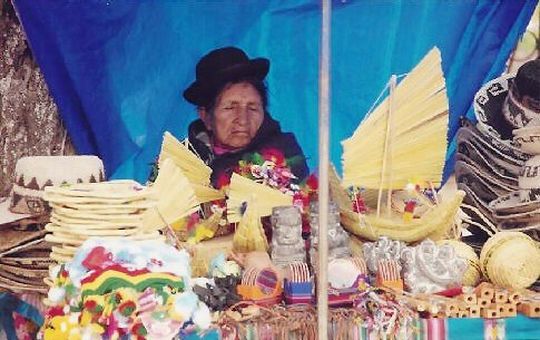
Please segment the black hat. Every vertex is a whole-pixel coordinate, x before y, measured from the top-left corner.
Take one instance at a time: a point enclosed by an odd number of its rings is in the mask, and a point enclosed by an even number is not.
[[[184,98],[191,103],[200,106],[204,106],[208,104],[221,86],[230,81],[245,77],[251,77],[262,80],[266,77],[269,69],[269,60],[265,58],[261,58],[249,59],[245,52],[238,48],[234,47],[224,47],[210,52],[201,58],[196,67],[196,81],[191,84],[183,93]]]
[[[533,120],[540,120],[540,108],[538,103],[540,103],[540,60],[538,59],[523,64],[519,69],[515,77],[507,74],[493,80],[487,83],[476,93],[474,101],[474,108],[476,117],[480,124],[485,126],[492,132],[499,136],[503,140],[510,140],[512,137],[512,130],[523,127]]]

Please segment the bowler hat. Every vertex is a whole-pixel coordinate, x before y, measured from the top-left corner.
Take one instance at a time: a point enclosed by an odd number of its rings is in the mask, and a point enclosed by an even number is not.
[[[252,77],[256,79],[263,80],[267,74],[269,69],[269,60],[265,58],[258,58],[250,59],[243,50],[235,47],[225,47],[211,51],[200,59],[196,66],[196,79],[183,93],[184,98],[189,102],[198,106],[204,106],[209,104],[221,86],[230,81],[246,77]]]

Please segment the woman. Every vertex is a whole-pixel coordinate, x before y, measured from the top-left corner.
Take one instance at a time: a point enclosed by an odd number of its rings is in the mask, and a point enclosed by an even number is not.
[[[214,50],[201,58],[196,67],[196,80],[182,93],[185,99],[196,106],[200,118],[190,125],[188,138],[194,150],[213,170],[212,181],[215,186],[219,187],[228,182],[228,179],[241,160],[253,153],[258,153],[278,157],[283,156],[288,160],[287,165],[296,177],[296,183],[302,180],[309,174],[303,153],[292,133],[283,133],[278,122],[272,119],[267,109],[267,89],[264,81],[269,69],[269,60],[264,58],[249,59],[245,52],[235,47],[226,47]]]

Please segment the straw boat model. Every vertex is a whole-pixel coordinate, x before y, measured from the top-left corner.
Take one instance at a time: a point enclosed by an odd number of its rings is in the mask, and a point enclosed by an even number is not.
[[[343,224],[349,231],[366,239],[375,240],[381,236],[388,236],[394,239],[410,242],[418,241],[428,237],[435,239],[442,238],[452,226],[465,192],[460,191],[446,202],[431,202],[419,193],[417,198],[429,208],[422,215],[409,221],[403,219],[403,215],[391,210],[391,195],[394,190],[402,190],[412,182],[416,187],[433,190],[441,184],[447,144],[448,112],[448,103],[440,53],[437,48],[433,48],[413,70],[397,85],[396,77],[392,76],[389,85],[391,94],[366,117],[351,137],[342,142],[344,152],[342,157],[343,165],[343,183],[334,171],[330,171],[330,187],[333,198],[339,205]],[[363,188],[370,198],[366,200],[367,205],[371,203],[370,210],[364,214],[353,211],[351,200],[344,188],[352,186]],[[383,198],[386,194],[386,211],[382,212],[384,206]],[[374,205],[372,197],[376,197]]]

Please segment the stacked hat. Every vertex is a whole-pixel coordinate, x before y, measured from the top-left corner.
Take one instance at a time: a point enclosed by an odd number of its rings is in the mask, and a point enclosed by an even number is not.
[[[97,156],[82,155],[80,156],[36,156],[24,157],[18,160],[15,169],[15,180],[9,197],[0,198],[0,225],[11,224],[19,224],[23,221],[33,221],[39,224],[47,221],[50,208],[47,203],[43,200],[44,188],[50,186],[59,186],[69,184],[99,182],[104,180],[104,169],[102,161]]]
[[[0,289],[5,289],[16,292],[29,291],[46,293],[47,287],[43,281],[48,274],[48,268],[51,263],[49,256],[51,245],[44,240],[45,230],[32,231],[28,230],[22,231],[10,229],[3,229],[0,244]]]
[[[16,164],[15,175],[15,180],[9,197],[0,198],[0,289],[5,289],[16,292],[28,291],[45,292],[47,288],[43,281],[48,275],[48,268],[51,263],[50,256],[51,244],[45,241],[46,232],[41,226],[50,219],[50,207],[43,199],[44,191],[46,187],[70,184],[96,182],[103,180],[104,172],[102,161],[97,156],[34,156],[20,158]]]
[[[66,187],[46,187],[44,198],[52,206],[51,221],[44,228],[51,233],[44,238],[53,244],[51,258],[60,263],[69,262],[81,244],[86,240],[93,237],[103,239],[122,237],[126,240],[130,239],[149,240],[163,239],[157,228],[144,226],[144,213],[155,205],[154,192],[134,181],[128,180],[118,180],[107,182],[71,185]]]
[[[458,149],[455,170],[458,187],[467,193],[464,209],[476,225],[484,228],[469,228],[475,234],[466,241],[477,248],[487,240],[486,228],[499,230],[508,229],[524,231],[534,238],[539,239],[537,234],[540,223],[539,216],[534,214],[534,194],[525,202],[525,196],[540,185],[540,177],[532,178],[537,160],[529,159],[536,153],[540,154],[540,60],[533,60],[520,67],[516,76],[504,75],[489,82],[482,87],[475,96],[474,103],[475,114],[478,121],[476,126],[469,122],[465,121],[457,134]]]

